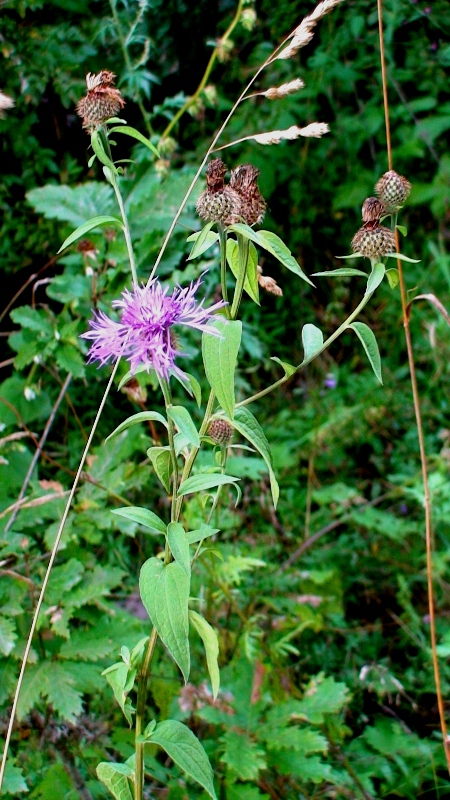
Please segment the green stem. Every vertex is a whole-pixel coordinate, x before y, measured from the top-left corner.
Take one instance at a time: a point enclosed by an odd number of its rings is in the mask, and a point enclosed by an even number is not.
[[[144,720],[147,696],[147,689],[149,670],[153,656],[157,640],[157,635],[156,628],[153,628],[149,639],[144,657],[139,673],[137,682],[138,686],[137,691],[136,716],[135,729],[135,771],[134,794],[134,800],[142,800],[143,796],[144,778],[144,771],[145,767],[144,758],[144,743],[138,741],[138,737],[142,734],[144,726]]]
[[[177,505],[178,473],[178,464],[174,440],[175,430],[173,421],[167,412],[168,430],[168,437],[173,470],[172,475],[172,489],[171,512],[171,522],[177,521],[176,509]],[[166,413],[172,405],[172,397],[169,383],[167,379],[160,378],[160,384],[163,394],[165,403]],[[166,540],[165,558],[164,562],[169,564],[170,556],[170,551]]]
[[[206,86],[213,68],[217,59],[219,51],[222,46],[229,38],[240,19],[242,12],[244,0],[239,0],[236,12],[234,17],[228,28],[219,40],[219,44],[214,49],[209,60],[204,74],[196,90],[192,96],[188,97],[183,106],[177,112],[166,127],[161,136],[161,140],[169,136],[172,130],[179,120],[188,109],[193,106],[203,90]]]
[[[200,437],[206,434],[213,408],[215,399],[215,393],[211,389],[204,417],[199,432]],[[181,483],[187,479],[190,474],[200,448],[196,447],[193,447],[185,463],[181,477]],[[178,521],[180,515],[184,497],[178,497],[176,503],[175,513],[173,521]]]
[[[223,299],[227,304],[225,308],[225,312],[228,319],[232,318],[231,317],[228,301],[227,278],[227,272],[226,274],[227,266],[226,252],[227,244],[227,235],[224,226],[219,221],[218,225],[220,252],[220,271],[222,295]]]
[[[373,292],[366,294],[356,308],[344,322],[340,325],[338,329],[325,340],[322,346],[300,364],[291,375],[285,375],[277,381],[254,395],[236,404],[236,407],[245,406],[265,396],[284,384],[295,374],[299,372],[308,365],[348,328],[368,302],[372,296]]]
[[[230,315],[232,320],[236,319],[241,301],[247,271],[249,255],[249,247],[250,243],[248,239],[239,234],[237,235],[238,245],[238,275],[236,283],[232,306]]]

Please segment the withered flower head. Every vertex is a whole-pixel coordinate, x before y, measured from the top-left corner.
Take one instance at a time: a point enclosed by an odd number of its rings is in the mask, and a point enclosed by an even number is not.
[[[250,226],[256,223],[261,223],[264,217],[266,207],[266,203],[260,192],[257,181],[259,174],[259,170],[250,164],[239,165],[231,174],[230,187],[238,193],[242,200],[242,209],[241,214],[245,222]]]
[[[371,222],[379,222],[382,216],[386,215],[387,213],[384,203],[375,197],[368,197],[364,202],[362,208],[362,218],[364,223]]]
[[[411,184],[407,179],[397,173],[393,170],[389,170],[380,178],[375,187],[375,192],[379,198],[385,205],[389,212],[395,211],[404,204],[411,190]]]
[[[79,116],[82,117],[84,127],[91,133],[104,123],[111,117],[115,116],[120,110],[124,106],[125,102],[121,95],[120,91],[113,86],[115,77],[114,73],[107,70],[103,70],[97,74],[88,73],[86,77],[87,93],[78,103],[76,109]]]
[[[358,230],[352,240],[352,247],[354,251],[373,260],[378,259],[389,253],[395,252],[396,249],[394,235],[390,229],[375,222],[369,222],[364,224],[362,228]]]
[[[283,295],[283,292],[281,288],[277,283],[275,279],[270,276],[263,275],[263,270],[258,264],[257,269],[257,276],[258,284],[269,293],[279,297]]]
[[[218,157],[209,163],[206,172],[207,188],[200,196],[196,204],[196,208],[197,212],[201,218],[210,221],[220,222],[225,226],[239,222],[242,216],[242,200],[236,191],[229,186],[225,185],[224,179],[227,171],[225,164]]]
[[[233,436],[234,429],[227,420],[218,418],[212,421],[209,426],[207,432],[208,436],[217,444],[224,445],[229,444]]]

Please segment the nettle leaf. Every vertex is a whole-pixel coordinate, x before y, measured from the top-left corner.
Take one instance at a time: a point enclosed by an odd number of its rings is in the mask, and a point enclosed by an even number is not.
[[[140,412],[133,415],[128,418],[123,422],[109,435],[105,441],[108,441],[131,426],[146,421],[157,421],[164,425],[167,429],[168,425],[167,421],[159,412],[146,411],[144,412]]]
[[[199,740],[187,726],[175,720],[167,720],[157,724],[151,733],[149,741],[162,747],[170,758],[188,775],[194,780],[201,785],[213,800],[217,800],[213,779],[213,772],[207,755]]]
[[[166,534],[166,524],[153,512],[147,509],[140,507],[122,507],[117,509],[113,509],[111,513],[137,523],[149,529],[152,533],[161,534]]]
[[[218,241],[219,237],[219,233],[211,230],[211,229],[215,223],[213,221],[205,225],[201,231],[191,234],[187,239],[188,243],[193,240],[194,244],[187,260],[193,260],[201,255]]]
[[[349,327],[355,331],[363,346],[373,370],[377,378],[381,384],[383,383],[381,369],[381,361],[377,342],[373,332],[365,323],[359,322],[353,322]]]
[[[122,227],[122,223],[117,217],[109,216],[96,216],[85,222],[81,225],[66,238],[56,254],[58,254],[89,232],[98,227],[104,224]]]
[[[139,584],[142,601],[152,622],[165,646],[178,665],[186,682],[189,676],[190,664],[188,606],[190,585],[189,577],[180,565],[176,561],[166,565],[159,559],[150,557],[141,568]]]
[[[265,752],[243,732],[242,733],[235,730],[228,730],[221,740],[225,746],[224,753],[221,759],[241,780],[256,781],[258,778],[260,770],[266,769]]]
[[[259,305],[259,289],[257,268],[258,264],[258,255],[254,244],[250,241],[248,255],[246,275],[244,283],[244,289],[254,302]],[[237,278],[239,271],[239,247],[237,241],[228,238],[227,243],[227,262],[235,278]]]
[[[277,235],[269,231],[261,230],[257,232],[245,224],[237,223],[237,224],[229,226],[229,230],[234,231],[249,239],[270,253],[288,269],[311,285],[315,286],[305,274],[289,249]]]
[[[186,438],[188,442],[198,448],[200,447],[200,438],[196,427],[191,416],[185,407],[181,406],[168,406],[167,413],[176,425],[178,429]]]
[[[190,558],[189,543],[183,526],[179,523],[170,523],[167,528],[167,538],[172,555],[174,559],[184,571],[189,578],[191,571],[190,562]]]
[[[244,406],[236,409],[234,420],[229,420],[233,427],[256,448],[264,460],[268,469],[269,473],[273,502],[276,509],[279,496],[279,488],[273,468],[270,447],[269,443],[261,427],[256,419],[250,411]]]
[[[232,476],[221,474],[204,473],[191,476],[181,483],[177,495],[182,496],[200,491],[218,487],[219,486],[227,484],[236,484],[239,479]]]
[[[234,377],[237,361],[237,357],[240,345],[242,333],[242,323],[238,321],[229,321],[219,318],[212,324],[219,331],[220,336],[204,333],[202,339],[202,352],[206,375],[211,388],[215,393],[220,404],[228,415],[233,418],[235,403]]]
[[[4,616],[0,616],[0,652],[7,657],[13,649],[17,639],[16,628],[14,621]]]
[[[152,462],[152,465],[159,479],[168,493],[170,490],[170,483],[172,472],[172,464],[170,450],[168,447],[152,447],[147,450],[147,454]]]
[[[324,338],[321,330],[313,324],[308,323],[303,326],[302,333],[302,339],[304,350],[304,362],[311,360],[316,353],[320,351],[323,345]]]
[[[295,713],[291,718],[297,718],[308,721],[314,724],[321,725],[324,721],[325,715],[332,714],[337,714],[350,701],[351,697],[349,690],[345,684],[336,682],[333,677],[324,677],[323,672],[312,679],[306,688],[303,699],[297,702]]]
[[[385,265],[380,262],[374,265],[371,273],[368,278],[366,290],[365,295],[373,293],[383,280],[386,270]]]
[[[133,771],[129,765],[112,762],[101,762],[97,767],[96,771],[99,779],[109,790],[116,800],[133,800],[128,779],[132,780],[134,775]]]
[[[200,636],[204,645],[208,669],[211,681],[213,695],[214,701],[217,697],[220,685],[220,675],[218,663],[219,649],[219,642],[217,634],[210,624],[199,614],[193,610],[189,610],[189,618],[192,624],[195,628]]]

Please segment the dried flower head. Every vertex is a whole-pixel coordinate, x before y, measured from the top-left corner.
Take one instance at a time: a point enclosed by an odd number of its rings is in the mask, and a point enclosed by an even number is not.
[[[207,168],[206,173],[207,188],[200,196],[196,204],[196,208],[197,212],[201,218],[210,221],[220,222],[225,226],[238,223],[242,215],[242,200],[235,190],[225,184],[224,180],[227,170],[226,166],[221,159],[217,158],[210,162]]]
[[[282,296],[283,292],[281,288],[277,283],[271,276],[267,276],[263,275],[262,269],[258,264],[257,269],[257,276],[258,284],[264,289],[268,292],[276,296]]]
[[[266,203],[258,187],[258,182],[259,170],[250,164],[245,164],[239,166],[232,171],[230,179],[230,186],[240,197],[242,201],[241,215],[245,222],[250,226],[256,223],[261,223],[264,217],[266,207]]]
[[[224,445],[229,444],[233,436],[234,430],[230,423],[227,420],[218,418],[212,421],[209,426],[207,432],[208,436],[217,444]]]
[[[77,252],[82,253],[85,258],[90,258],[94,260],[96,259],[96,256],[99,252],[95,245],[91,240],[87,239],[82,239],[77,242],[76,248]]]
[[[381,201],[385,204],[386,208],[389,212],[395,211],[404,204],[411,190],[411,184],[407,179],[397,173],[393,170],[389,170],[380,178],[375,187],[375,192]]]
[[[359,229],[352,240],[352,247],[354,251],[372,260],[378,259],[387,254],[395,252],[395,240],[392,231],[387,227],[374,223],[369,222]]]
[[[14,105],[14,101],[12,98],[0,91],[0,117],[2,116],[2,112],[10,109],[15,106]]]
[[[115,116],[120,110],[124,106],[125,102],[121,95],[120,91],[113,86],[115,77],[114,73],[107,70],[103,70],[97,74],[88,73],[86,77],[87,93],[78,103],[76,108],[78,115],[83,119],[83,127],[87,129],[90,133],[106,122],[109,118]]]
[[[362,208],[362,218],[364,223],[371,222],[379,222],[382,216],[386,215],[387,212],[383,202],[381,202],[377,197],[368,197],[364,202]]]
[[[175,357],[185,355],[177,350],[177,344],[172,335],[172,325],[182,325],[215,335],[220,335],[217,329],[208,324],[216,310],[224,305],[223,301],[214,304],[207,309],[203,308],[204,299],[196,305],[195,294],[201,282],[201,278],[184,289],[178,287],[174,289],[172,295],[155,279],[146,286],[135,286],[132,292],[125,290],[122,294],[122,299],[113,301],[112,306],[121,310],[120,322],[113,321],[103,312],[96,313],[90,323],[91,330],[81,336],[93,342],[89,350],[89,362],[97,360],[103,365],[122,356],[129,361],[131,372],[135,373],[139,366],[143,366],[149,371],[152,367],[158,375],[166,378],[171,374],[184,375],[175,363]]]

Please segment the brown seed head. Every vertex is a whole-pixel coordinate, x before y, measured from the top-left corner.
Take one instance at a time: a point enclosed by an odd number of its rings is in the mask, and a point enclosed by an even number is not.
[[[208,436],[217,444],[224,445],[228,444],[232,439],[234,430],[233,429],[229,422],[223,419],[216,419],[211,422],[207,431]]]
[[[219,157],[209,162],[206,172],[207,190],[210,192],[215,192],[222,191],[225,185],[224,180],[226,174],[228,170],[225,164]]]
[[[352,247],[354,252],[358,252],[372,260],[380,258],[389,253],[395,252],[396,247],[393,233],[389,228],[373,223],[368,222],[362,228],[358,230],[352,240]]]
[[[368,197],[364,202],[362,208],[362,218],[364,223],[371,222],[379,222],[382,216],[384,216],[387,212],[383,203],[377,197]]]
[[[395,211],[404,204],[411,190],[411,185],[408,180],[391,169],[382,176],[375,186],[375,192],[381,201],[385,204],[386,208],[389,212]]]
[[[236,192],[224,183],[224,177],[228,169],[221,159],[218,158],[211,161],[208,166],[206,172],[207,188],[200,196],[196,205],[196,210],[200,217],[208,221],[220,222],[226,226],[239,222],[242,215],[242,200]]]
[[[266,208],[266,203],[260,192],[257,181],[259,174],[259,170],[250,164],[239,165],[231,174],[230,187],[238,193],[242,200],[242,216],[245,222],[249,225],[262,222]]]
[[[86,77],[87,93],[78,103],[76,109],[79,116],[82,117],[84,127],[91,133],[104,123],[111,117],[115,116],[120,110],[124,106],[125,102],[119,90],[113,87],[115,77],[114,73],[107,70],[103,70],[97,74],[88,73]]]

